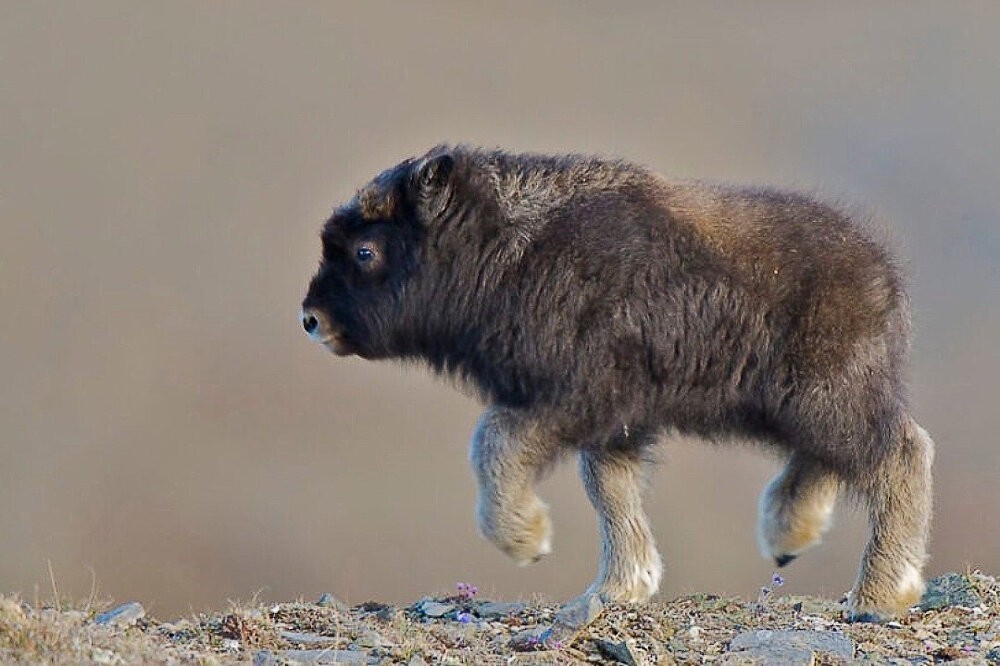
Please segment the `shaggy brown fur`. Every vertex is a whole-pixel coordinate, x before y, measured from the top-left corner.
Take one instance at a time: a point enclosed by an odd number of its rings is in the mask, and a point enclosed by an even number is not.
[[[531,561],[550,551],[551,524],[533,485],[562,452],[577,451],[586,491],[601,519],[601,565],[592,589],[614,600],[643,600],[656,591],[662,568],[640,500],[647,451],[660,437],[677,432],[718,440],[751,438],[786,452],[789,465],[762,493],[759,532],[761,550],[782,565],[819,539],[828,523],[839,487],[846,486],[867,502],[872,530],[851,601],[855,618],[870,619],[898,614],[920,596],[931,503],[932,441],[909,415],[903,379],[909,320],[902,279],[889,254],[849,214],[800,194],[763,189],[671,182],[631,163],[579,156],[542,156],[441,146],[383,172],[334,214],[323,229],[323,260],[303,304],[303,324],[309,334],[338,354],[425,360],[436,370],[468,381],[489,405],[472,438],[472,460],[480,488],[478,514],[481,531],[520,563]]]

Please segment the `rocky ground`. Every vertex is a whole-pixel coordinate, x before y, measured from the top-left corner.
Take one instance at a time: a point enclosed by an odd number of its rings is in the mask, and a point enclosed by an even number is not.
[[[414,666],[437,664],[779,664],[1000,664],[1000,581],[983,573],[946,574],[932,581],[920,605],[899,621],[881,625],[844,623],[841,603],[809,597],[782,596],[780,575],[754,601],[700,594],[642,606],[604,605],[597,597],[582,597],[562,607],[544,603],[498,602],[481,599],[474,587],[460,584],[455,595],[424,599],[404,608],[370,601],[350,608],[329,594],[314,602],[235,605],[227,611],[165,622],[149,617],[136,601],[99,612],[99,608],[32,607],[16,598],[0,597],[0,660],[6,663],[200,664],[403,664]]]

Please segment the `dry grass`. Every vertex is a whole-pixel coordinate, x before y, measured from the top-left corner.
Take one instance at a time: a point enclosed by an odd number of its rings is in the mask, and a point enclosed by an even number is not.
[[[427,618],[414,606],[404,609],[370,602],[353,608],[321,606],[300,601],[267,606],[256,602],[232,604],[226,611],[165,622],[146,617],[128,627],[104,627],[95,623],[96,614],[110,605],[91,602],[75,608],[63,603],[36,608],[14,597],[0,597],[0,661],[7,663],[56,664],[217,664],[247,662],[263,649],[278,655],[289,649],[349,650],[366,654],[372,663],[439,664],[613,663],[598,649],[600,640],[626,644],[638,664],[704,664],[725,654],[734,635],[749,629],[798,629],[842,632],[856,642],[855,659],[887,664],[892,657],[910,663],[939,663],[966,657],[1000,660],[1000,583],[993,577],[971,571],[964,576],[984,602],[974,609],[955,606],[910,615],[890,625],[847,624],[842,621],[842,607],[838,602],[808,597],[786,597],[770,594],[764,603],[709,595],[688,596],[664,603],[609,607],[568,646],[528,653],[515,653],[507,646],[512,633],[551,621],[558,607],[548,603],[532,603],[513,615],[490,620],[474,617],[479,602],[458,595],[439,600],[456,608],[443,618]],[[836,663],[820,655],[819,663]],[[455,618],[463,610],[472,615]]]

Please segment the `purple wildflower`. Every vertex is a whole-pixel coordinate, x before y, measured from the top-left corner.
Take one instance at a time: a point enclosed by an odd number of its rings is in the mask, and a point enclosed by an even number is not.
[[[457,621],[464,624],[472,622],[473,618],[472,614],[466,611],[461,612],[457,613],[456,618]]]
[[[472,600],[478,592],[478,588],[474,585],[469,584],[462,582],[460,582],[455,585],[459,595],[466,600]]]
[[[758,613],[762,613],[765,609],[769,598],[775,590],[785,584],[785,580],[778,572],[773,572],[772,577],[768,585],[760,588],[758,599],[756,603],[752,605],[753,610]]]

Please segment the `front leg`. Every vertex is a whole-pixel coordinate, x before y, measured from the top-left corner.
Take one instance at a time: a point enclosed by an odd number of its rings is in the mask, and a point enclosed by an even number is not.
[[[534,486],[557,456],[559,446],[555,438],[547,437],[538,426],[514,410],[496,408],[488,410],[481,416],[472,439],[470,457],[478,484],[477,521],[481,533],[520,565],[530,564],[551,552],[552,527],[547,507],[534,493]]]
[[[588,496],[598,514],[601,539],[601,556],[598,576],[587,592],[600,594],[606,601],[643,602],[657,592],[662,574],[662,561],[656,547],[642,503],[644,462],[638,452],[582,452],[580,458],[580,473]]]

